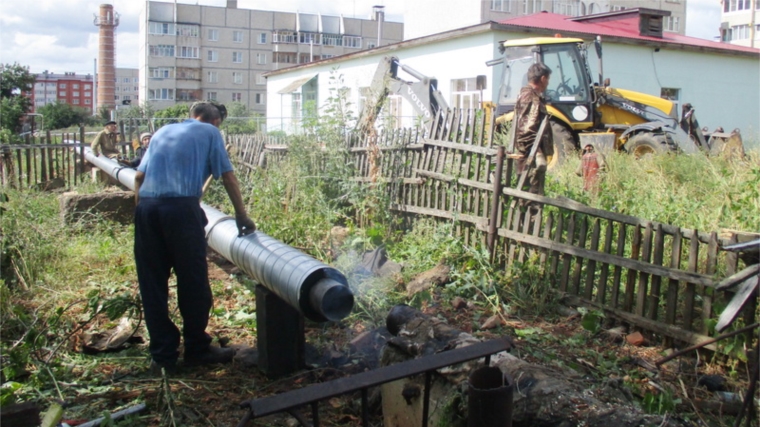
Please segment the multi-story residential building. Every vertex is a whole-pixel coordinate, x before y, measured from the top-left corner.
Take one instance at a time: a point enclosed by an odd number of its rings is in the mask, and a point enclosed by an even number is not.
[[[36,80],[32,91],[26,94],[32,99],[32,112],[44,105],[58,101],[77,107],[87,108],[92,110],[95,96],[93,76],[88,74],[83,76],[72,72],[68,72],[61,74],[50,73],[46,71],[35,75]]]
[[[177,103],[200,100],[216,100],[223,103],[240,102],[262,115],[266,113],[266,72],[299,64],[316,61],[402,41],[404,24],[385,21],[382,7],[376,7],[374,19],[360,19],[335,16],[243,9],[238,9],[236,0],[227,0],[227,7],[218,7],[146,1],[140,20],[140,56],[139,60],[140,100],[150,102],[157,110]]]
[[[750,47],[756,47],[760,46],[760,23],[757,21],[760,16],[760,0],[722,0],[721,27],[720,31],[721,41],[733,44]]]
[[[116,68],[115,73],[115,96],[114,94],[117,109],[139,104],[139,70],[136,68]]]
[[[500,21],[544,11],[575,17],[636,8],[648,8],[669,11],[671,15],[664,17],[663,26],[665,31],[685,35],[686,0],[486,0],[467,2],[459,0],[436,0],[434,8],[428,2],[410,1],[405,3],[404,16],[404,39],[407,40],[491,21]]]

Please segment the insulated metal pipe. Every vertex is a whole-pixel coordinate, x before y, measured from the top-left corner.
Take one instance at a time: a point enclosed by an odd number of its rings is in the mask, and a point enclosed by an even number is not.
[[[235,219],[212,207],[201,203],[207,218],[206,235],[209,246],[308,318],[315,321],[335,321],[345,318],[351,312],[354,302],[353,294],[344,275],[336,269],[328,266],[260,231],[245,236],[239,237]],[[98,167],[128,188],[134,190],[135,169],[121,166],[115,161],[103,156],[95,157],[90,148],[84,147],[86,160]]]

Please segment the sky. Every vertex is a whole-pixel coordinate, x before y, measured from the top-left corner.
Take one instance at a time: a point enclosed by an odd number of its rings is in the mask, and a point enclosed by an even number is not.
[[[52,73],[75,72],[79,74],[93,74],[98,51],[98,29],[93,23],[93,18],[98,12],[100,3],[111,3],[120,15],[120,23],[116,31],[116,66],[122,68],[138,68],[138,33],[140,8],[146,3],[142,0],[0,0],[0,63],[11,64],[15,62],[30,67],[31,72],[40,73],[46,70]],[[403,22],[404,0],[237,0],[239,8],[311,13],[369,18],[373,4],[385,6],[387,21]],[[720,0],[685,0],[687,5],[686,35],[712,40],[717,36],[720,23]],[[227,0],[177,0],[184,3],[224,7]]]

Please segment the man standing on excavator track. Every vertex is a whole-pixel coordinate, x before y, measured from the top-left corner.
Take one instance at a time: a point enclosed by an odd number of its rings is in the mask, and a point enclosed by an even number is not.
[[[527,178],[528,191],[535,194],[544,195],[544,184],[547,165],[547,156],[553,155],[554,151],[551,127],[547,125],[540,139],[533,164],[528,165],[527,161],[542,122],[548,114],[545,101],[542,96],[549,84],[551,69],[542,63],[536,63],[530,66],[527,74],[528,84],[521,89],[516,102],[514,124],[516,126],[515,143],[517,166],[517,173],[521,175],[526,168],[530,167]]]

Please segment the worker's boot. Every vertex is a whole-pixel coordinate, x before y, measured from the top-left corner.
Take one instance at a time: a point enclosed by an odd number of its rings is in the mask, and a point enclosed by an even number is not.
[[[234,349],[230,348],[222,348],[209,346],[204,352],[185,354],[184,363],[187,366],[193,366],[228,363],[232,361],[235,353]]]

